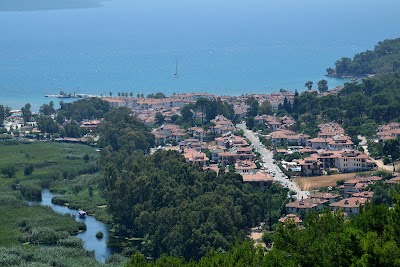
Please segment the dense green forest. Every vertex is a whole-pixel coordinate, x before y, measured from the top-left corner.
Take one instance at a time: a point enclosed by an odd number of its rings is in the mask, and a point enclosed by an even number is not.
[[[318,131],[317,123],[322,122],[335,121],[342,124],[348,134],[352,137],[361,134],[370,137],[376,133],[376,129],[378,125],[387,123],[393,121],[398,121],[400,117],[400,74],[391,74],[386,76],[365,79],[360,83],[353,82],[345,84],[344,88],[336,95],[319,96],[317,92],[304,92],[300,94],[296,93],[292,103],[286,100],[283,104],[278,107],[277,115],[282,115],[289,114],[296,119],[296,123],[292,128],[293,130],[306,133],[315,136]]]
[[[250,243],[236,243],[226,252],[212,250],[198,261],[185,262],[182,258],[168,256],[164,255],[154,262],[146,260],[144,256],[138,253],[132,256],[128,267],[139,266],[200,266],[204,267],[211,266],[249,266],[333,266],[400,266],[400,227],[398,223],[400,219],[399,195],[396,195],[394,209],[385,204],[367,204],[359,215],[345,219],[342,213],[327,211],[320,215],[312,213],[304,221],[304,229],[296,227],[293,223],[289,222],[284,225],[278,225],[272,235],[273,249],[266,253],[261,248],[256,248]]]
[[[38,114],[33,115],[30,109],[31,105],[28,103],[23,107],[21,109],[24,120],[29,121],[36,120],[38,129],[44,134],[49,134],[55,137],[70,137],[77,138],[86,134],[87,130],[80,127],[80,122],[84,120],[99,119],[103,118],[106,113],[110,110],[110,104],[107,102],[99,98],[88,98],[68,103],[60,102],[60,107],[57,111],[52,100],[49,104],[43,104],[40,108]],[[0,105],[0,122],[9,111],[6,110]]]
[[[159,151],[151,155],[144,154],[150,147],[150,136],[144,126],[133,117],[128,115],[129,109],[120,108],[112,111],[104,117],[106,121],[102,127],[103,146],[101,164],[103,168],[104,178],[102,185],[109,204],[109,210],[113,217],[117,233],[121,235],[143,239],[143,246],[139,249],[147,256],[158,257],[164,253],[183,257],[187,259],[198,259],[203,256],[212,248],[226,250],[232,242],[238,239],[244,240],[246,235],[245,229],[255,226],[264,221],[267,210],[272,212],[274,222],[278,219],[287,197],[287,191],[273,185],[264,191],[244,184],[240,175],[230,172],[217,175],[212,171],[205,171],[186,163],[184,157],[175,151]]]
[[[361,77],[370,74],[387,74],[400,72],[400,38],[396,38],[398,39],[386,40],[378,43],[375,47],[373,51],[367,50],[368,51],[356,54],[353,59],[345,57],[335,62],[335,69],[329,68],[327,69],[328,75],[337,77],[350,76],[356,76]]]
[[[392,163],[400,159],[400,137],[398,137],[398,138],[385,141],[386,142],[379,142],[379,143],[372,141],[368,142],[368,148],[369,152],[372,157],[380,158],[384,158],[383,159],[384,164]],[[390,159],[389,157],[390,154]]]

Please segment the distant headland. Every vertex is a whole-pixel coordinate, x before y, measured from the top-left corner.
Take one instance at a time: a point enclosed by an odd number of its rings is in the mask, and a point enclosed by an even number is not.
[[[344,57],[335,62],[335,68],[328,68],[326,69],[328,77],[341,78],[351,78],[355,80],[373,76],[391,73],[396,73],[400,72],[400,38],[384,40],[376,45],[373,51],[369,50],[358,53],[352,58]]]

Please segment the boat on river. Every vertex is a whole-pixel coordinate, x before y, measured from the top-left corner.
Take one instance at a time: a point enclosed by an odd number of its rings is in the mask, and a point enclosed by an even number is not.
[[[87,214],[88,213],[82,210],[79,210],[78,213],[79,218],[85,218]]]

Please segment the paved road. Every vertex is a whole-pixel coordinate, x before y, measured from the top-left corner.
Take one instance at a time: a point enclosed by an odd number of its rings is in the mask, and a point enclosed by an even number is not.
[[[286,178],[284,174],[279,172],[279,167],[273,163],[272,152],[264,147],[262,145],[258,138],[253,131],[246,128],[245,124],[237,124],[237,127],[243,130],[245,137],[249,139],[249,140],[254,146],[262,156],[263,161],[264,161],[263,165],[267,171],[267,169],[272,169],[276,173],[273,179],[292,190],[297,193],[296,197],[299,199],[303,198],[307,198],[309,193],[308,191],[302,191],[298,185]]]

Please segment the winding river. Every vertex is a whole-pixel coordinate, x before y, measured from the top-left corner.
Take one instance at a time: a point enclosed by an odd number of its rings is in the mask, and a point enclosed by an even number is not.
[[[77,221],[84,222],[87,228],[86,231],[80,233],[75,236],[81,238],[84,244],[84,248],[88,251],[94,251],[96,259],[101,262],[104,263],[109,256],[115,251],[107,245],[109,237],[109,227],[105,224],[97,220],[92,216],[87,215],[86,218],[79,218],[78,214],[78,210],[70,209],[64,206],[56,205],[51,202],[52,198],[58,196],[52,193],[47,189],[42,189],[42,200],[30,202],[30,204],[38,204],[44,206],[48,206],[52,208],[55,212],[62,214],[69,214],[75,217]],[[95,235],[100,231],[104,234],[104,237],[98,240]]]

